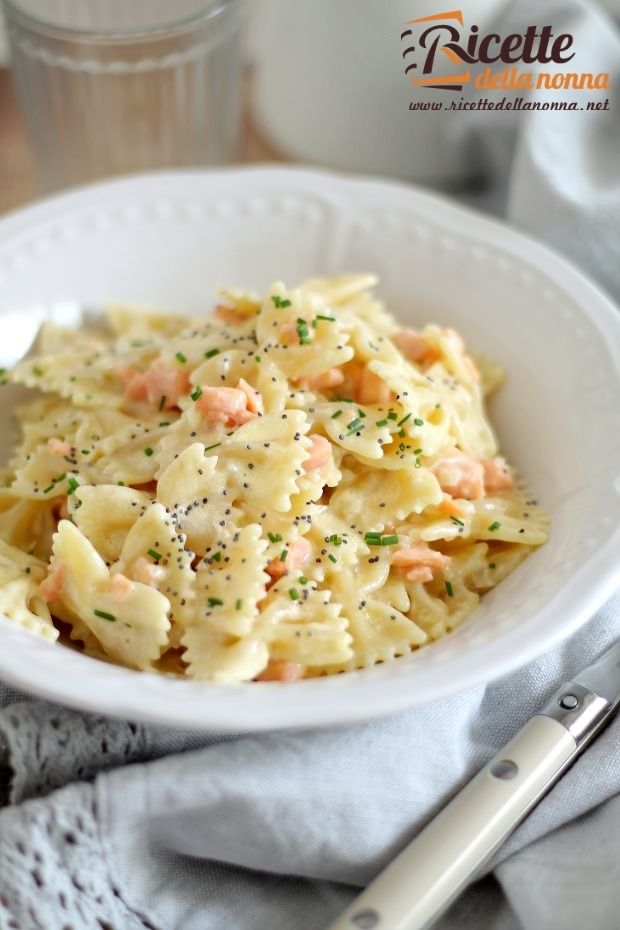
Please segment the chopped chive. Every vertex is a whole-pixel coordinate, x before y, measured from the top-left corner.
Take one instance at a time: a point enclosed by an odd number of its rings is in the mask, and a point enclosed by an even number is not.
[[[375,425],[378,427],[384,427],[388,425],[388,419],[386,419],[376,420]]]
[[[335,419],[341,416],[343,412],[340,408],[339,410],[332,414],[331,419]]]
[[[366,532],[365,534],[364,541],[369,545],[381,545],[381,534],[377,532]]]
[[[261,356],[257,355],[254,356],[256,363],[260,364],[262,361],[262,360]]]
[[[68,378],[69,382],[75,382],[77,379],[75,375],[73,375]]]
[[[212,561],[220,562],[221,560],[221,551],[218,550],[210,557]]]
[[[420,448],[416,449],[415,448],[414,453],[415,455],[419,455],[422,454],[423,450]]]
[[[72,475],[67,479],[68,489],[68,495],[72,495],[79,486],[79,482]]]
[[[283,537],[279,534],[278,533],[268,532],[267,535],[270,542],[274,543],[282,541]]]
[[[204,357],[208,359],[209,359],[215,356],[220,353],[220,352],[219,348],[214,348],[210,350],[209,350],[204,353]]]
[[[398,535],[393,534],[391,535],[381,536],[381,545],[384,546],[394,545],[398,543],[399,539]]]
[[[202,395],[202,390],[200,386],[197,386],[193,392],[191,392],[190,396],[193,401],[197,401]]]
[[[4,483],[3,487],[4,486],[6,488],[11,488],[13,483],[13,481],[9,479],[7,479]]]
[[[303,585],[307,584],[308,583],[308,579],[307,577],[302,575],[298,578],[298,582]]]
[[[144,450],[144,454],[148,457],[151,457],[153,454],[154,450],[150,447],[146,447]]]
[[[39,377],[43,376],[44,372],[43,371],[39,366],[35,365],[32,368],[32,374],[38,377]]]
[[[170,425],[170,421],[163,421],[159,423],[159,427],[165,427]]]
[[[296,601],[298,600],[300,595],[299,594],[298,590],[295,588],[291,588],[289,591],[289,595],[291,599],[291,600]]]
[[[181,363],[183,364],[187,362],[186,356],[180,351],[175,354],[176,359]]]
[[[278,295],[273,295],[271,298],[276,308],[286,308],[292,305],[290,299],[283,299]]]
[[[424,420],[418,417],[413,420],[413,421],[416,426],[420,427],[424,425]]]
[[[397,435],[401,438],[404,438],[406,435],[404,429],[400,428],[398,431]]]
[[[312,342],[309,331],[307,321],[302,318],[297,319],[296,329],[300,345],[310,345]]]
[[[412,415],[411,412],[410,412],[399,421],[397,425],[401,427],[409,420]]]
[[[342,396],[338,396],[333,398],[333,400],[337,402],[350,403],[354,403],[353,399]]]
[[[86,449],[81,449],[83,450],[80,450],[82,455],[88,455],[90,454],[90,450]]]
[[[158,410],[159,409],[160,412],[163,408],[165,404],[166,399],[165,395],[162,395],[160,399]]]
[[[398,416],[396,412],[394,411],[389,411],[386,417],[390,420],[397,420]]]
[[[370,348],[374,351],[379,351],[379,348],[373,341],[369,340],[368,344]]]
[[[315,319],[320,320],[332,322],[335,322],[335,318],[331,316],[321,314],[317,314],[315,318]]]
[[[330,553],[329,555],[328,553],[328,557],[332,563],[336,563],[337,561],[337,559]]]
[[[445,584],[446,590],[449,597],[453,597],[453,589],[452,585],[450,581],[446,581]]]
[[[117,480],[117,485],[120,486],[125,486],[125,482],[121,480],[119,480],[118,482]]]
[[[210,597],[207,599],[207,603],[209,607],[219,606],[223,606],[224,602],[220,599],[218,598]]]
[[[348,432],[354,432],[363,426],[363,422],[361,418],[357,417],[350,421],[347,426]]]
[[[162,557],[161,552],[160,554],[157,550],[150,548],[148,549],[147,550],[147,554],[152,557],[155,561],[159,561]]]
[[[492,569],[496,569],[496,563],[489,563],[489,568]]]
[[[363,419],[366,418],[366,415],[364,411],[359,408],[357,412],[359,417]]]
[[[240,610],[242,606],[242,599],[240,598],[236,600],[235,604],[235,608],[236,610]]]
[[[102,619],[112,622],[116,621],[116,617],[112,614],[102,610],[94,609],[94,615]]]
[[[55,483],[53,482],[45,488],[43,489],[43,493],[46,494],[50,492],[55,486]]]
[[[287,549],[283,549],[280,554],[279,557],[281,562],[285,562],[287,558],[288,554],[288,550]]]
[[[497,530],[501,527],[501,523],[497,521],[494,521],[493,523],[488,526],[488,531],[492,532]]]
[[[465,526],[465,523],[461,520],[454,516],[451,516],[450,518],[454,524],[463,527]]]
[[[330,542],[337,546],[341,545],[343,541],[342,537],[338,534],[333,534],[328,537],[328,542]]]
[[[205,452],[209,451],[221,445],[221,442],[217,442],[207,447],[205,447]]]

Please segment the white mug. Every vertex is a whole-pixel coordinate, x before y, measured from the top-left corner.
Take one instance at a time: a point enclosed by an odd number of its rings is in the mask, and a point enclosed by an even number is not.
[[[410,101],[432,98],[428,90],[416,91],[406,73],[401,36],[408,20],[460,6],[467,26],[476,23],[482,30],[507,0],[461,0],[461,4],[442,4],[441,0],[261,0],[255,3],[251,52],[255,62],[254,110],[259,129],[278,151],[292,158],[345,169],[388,175],[442,186],[459,181],[462,167],[456,154],[439,139],[450,114],[408,110]]]

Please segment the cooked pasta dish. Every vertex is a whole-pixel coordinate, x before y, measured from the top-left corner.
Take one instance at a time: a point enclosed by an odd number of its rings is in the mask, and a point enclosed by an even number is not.
[[[545,515],[502,458],[485,410],[485,398],[502,380],[492,363],[471,358],[456,331],[431,324],[420,330],[402,329],[370,290],[377,283],[371,275],[308,280],[292,290],[276,282],[263,297],[225,289],[209,319],[111,306],[100,328],[75,330],[44,324],[34,353],[1,377],[36,390],[18,412],[22,438],[7,467],[0,493],[0,613],[12,624],[106,660],[134,668],[222,682],[295,679],[354,670],[403,656],[450,633],[475,609],[481,595],[499,583],[548,536]]]

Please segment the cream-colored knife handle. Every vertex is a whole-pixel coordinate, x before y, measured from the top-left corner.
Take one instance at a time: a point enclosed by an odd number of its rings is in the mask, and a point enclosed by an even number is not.
[[[565,767],[576,751],[577,741],[566,726],[549,716],[537,715],[472,780],[369,886],[331,926],[328,930],[424,930],[449,905],[521,820]]]

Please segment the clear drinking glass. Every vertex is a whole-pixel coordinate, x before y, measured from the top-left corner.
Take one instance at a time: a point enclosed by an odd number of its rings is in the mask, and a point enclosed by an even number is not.
[[[34,146],[42,186],[49,190],[109,175],[164,167],[227,163],[237,157],[241,96],[243,0],[3,0],[10,42],[11,62],[19,99]]]

